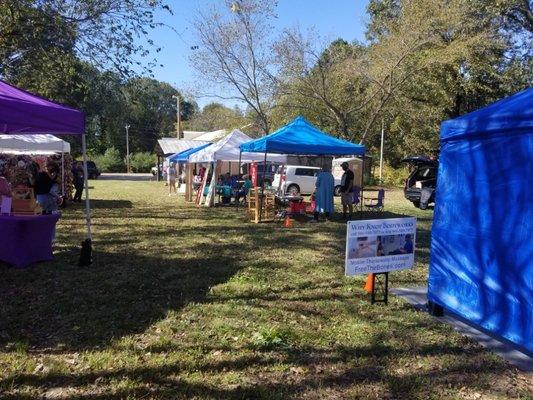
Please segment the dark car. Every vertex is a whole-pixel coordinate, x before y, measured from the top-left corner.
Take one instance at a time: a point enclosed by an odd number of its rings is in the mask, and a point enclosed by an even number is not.
[[[97,179],[100,175],[101,174],[96,165],[93,161],[87,161],[87,169],[88,179]]]
[[[411,166],[412,171],[405,182],[404,193],[405,198],[413,203],[414,206],[421,209],[426,209],[429,204],[435,202],[435,192],[437,179],[438,161],[433,158],[421,156],[406,157],[401,161],[407,163]]]
[[[258,186],[262,185],[263,174],[264,174],[265,186],[271,186],[274,180],[274,176],[277,170],[280,165],[279,163],[267,162],[265,171],[265,164],[261,162],[262,163],[257,163],[257,170]],[[243,170],[245,174],[249,174],[249,166]]]

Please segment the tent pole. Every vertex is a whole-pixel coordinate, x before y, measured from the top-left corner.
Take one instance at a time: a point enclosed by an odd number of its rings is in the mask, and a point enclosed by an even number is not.
[[[241,178],[241,165],[242,155],[242,151],[239,145],[239,157],[238,166],[237,177],[239,181]],[[237,200],[236,202],[236,209],[237,211],[239,207],[239,203]]]
[[[86,137],[86,133],[82,133],[82,145],[83,161],[84,179],[85,193],[86,217],[87,235],[86,239],[82,242],[82,246],[79,263],[80,266],[89,266],[92,262],[92,241],[91,222],[88,179],[87,160]]]
[[[263,221],[262,220],[262,215],[264,200],[265,192],[264,194],[265,182],[266,167],[267,155],[267,150],[265,149],[264,161],[262,179],[261,192],[260,203],[259,222]]]
[[[359,219],[363,219],[363,210],[364,204],[363,206],[364,200],[364,181],[365,161],[365,154],[363,154],[362,161],[361,181],[361,185],[360,204],[360,215]]]
[[[62,141],[61,164],[62,162],[62,195],[65,196],[65,180],[64,161],[64,141]]]

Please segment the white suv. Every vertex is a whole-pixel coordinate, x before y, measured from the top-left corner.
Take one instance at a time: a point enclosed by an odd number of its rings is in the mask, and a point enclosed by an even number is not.
[[[317,176],[321,169],[317,167],[302,166],[294,165],[289,165],[283,166],[283,165],[278,168],[273,180],[272,187],[277,188],[279,187],[281,192],[294,195],[295,194],[309,194],[314,193]],[[340,178],[335,178],[335,193],[336,195],[340,186]]]

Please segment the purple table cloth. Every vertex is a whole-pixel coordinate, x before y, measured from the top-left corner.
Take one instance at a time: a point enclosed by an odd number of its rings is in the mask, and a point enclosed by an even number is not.
[[[49,261],[53,259],[52,244],[54,228],[60,216],[58,213],[51,215],[19,216],[10,216],[0,215],[0,260],[16,267],[25,267],[33,263],[41,261]]]

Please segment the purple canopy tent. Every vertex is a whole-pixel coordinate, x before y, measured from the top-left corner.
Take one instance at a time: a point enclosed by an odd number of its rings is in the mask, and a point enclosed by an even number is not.
[[[84,172],[86,203],[87,243],[90,257],[90,247],[92,238],[91,229],[90,207],[87,176],[87,162],[85,128],[85,116],[83,112],[68,107],[43,98],[10,85],[0,79],[0,134],[40,134],[69,135],[81,135],[82,139],[83,164]]]

